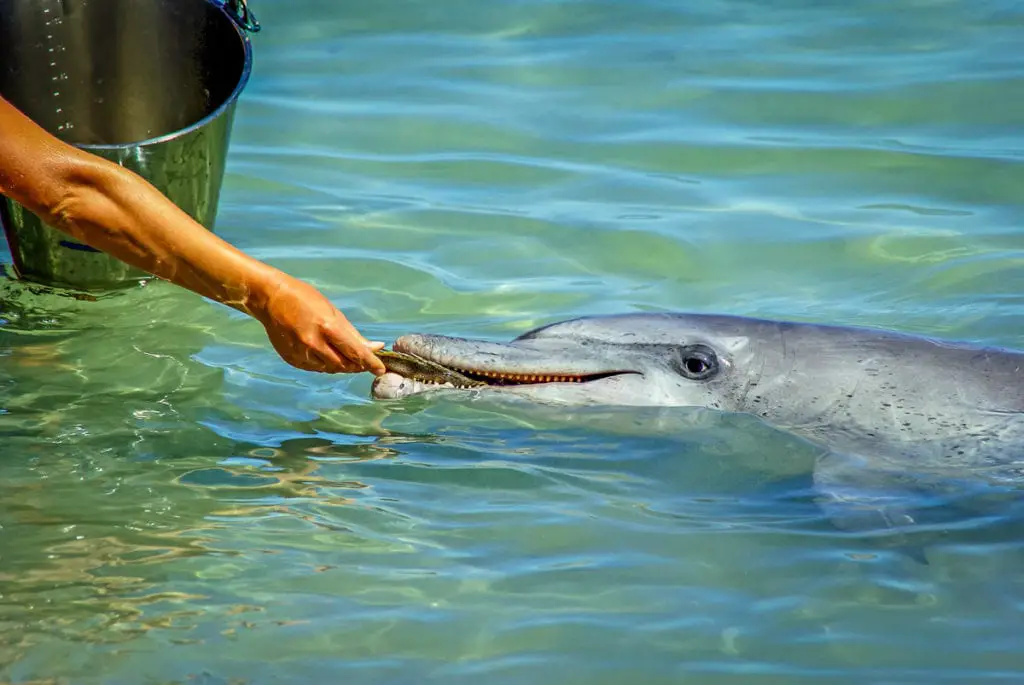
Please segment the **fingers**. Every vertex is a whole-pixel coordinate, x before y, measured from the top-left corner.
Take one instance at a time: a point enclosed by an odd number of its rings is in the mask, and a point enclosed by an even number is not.
[[[346,317],[314,290],[305,297],[298,297],[293,293],[288,297],[280,295],[273,300],[268,315],[263,320],[268,336],[279,355],[291,365],[304,370],[325,373],[355,373],[367,371],[379,377],[386,373],[386,368],[374,352],[385,347],[383,342],[366,340]]]
[[[369,359],[369,365],[366,370],[375,375],[380,376],[386,373],[386,368],[380,358],[372,353],[384,348],[386,343],[378,341],[364,341],[367,351],[366,357]]]
[[[290,364],[302,370],[321,373],[356,373],[368,371],[378,376],[387,373],[384,365],[372,352],[383,347],[384,343],[367,341],[359,337],[356,341],[347,336],[329,336],[321,333],[315,340],[303,341],[295,340],[276,347],[281,357]]]
[[[318,345],[315,351],[318,364],[312,370],[324,373],[338,373],[351,372],[351,364],[348,363],[325,341]]]
[[[327,372],[352,373],[366,371],[378,376],[387,372],[381,360],[371,353],[373,349],[379,349],[379,347],[371,348],[369,343],[364,344],[358,343],[354,344],[350,343],[344,346],[340,346],[338,351],[329,344],[325,345],[326,349],[321,354],[328,363]]]
[[[383,347],[384,343],[371,343],[370,341],[360,340],[361,341],[346,346],[346,351],[351,351],[349,358],[353,363],[358,364],[361,370],[368,371],[376,376],[380,376],[386,373],[386,369],[380,359],[373,354],[374,351]]]
[[[343,316],[340,321],[336,321],[334,326],[325,327],[325,336],[329,344],[348,362],[349,372],[358,371],[367,371],[377,376],[383,375],[387,371],[380,359],[373,354],[376,350],[382,349],[386,344],[379,341],[370,341],[363,337]]]

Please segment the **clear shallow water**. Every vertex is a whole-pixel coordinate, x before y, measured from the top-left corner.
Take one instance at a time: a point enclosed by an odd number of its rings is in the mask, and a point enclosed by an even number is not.
[[[971,528],[928,550],[929,566],[830,528],[807,497],[811,447],[743,418],[696,412],[584,412],[568,415],[482,404],[368,402],[369,378],[324,378],[290,369],[276,358],[256,323],[162,284],[92,304],[33,294],[9,282],[3,292],[0,495],[0,658],[4,681],[98,683],[438,682],[535,683],[909,683],[1019,681],[1024,674],[1019,628],[1024,602],[1018,520]],[[1019,347],[1024,301],[1021,222],[1024,12],[1013,2],[529,2],[263,1],[253,5],[265,28],[255,39],[257,67],[239,110],[217,231],[238,246],[320,286],[368,335],[387,340],[411,330],[505,338],[559,317],[630,310],[692,309],[866,324]]]

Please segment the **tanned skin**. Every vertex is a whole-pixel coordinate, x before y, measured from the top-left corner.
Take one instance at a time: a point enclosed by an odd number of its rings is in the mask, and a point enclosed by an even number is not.
[[[386,370],[373,351],[383,348],[384,343],[367,341],[329,300],[314,287],[241,252],[193,220],[153,186],[133,172],[62,141],[48,133],[4,99],[0,97],[0,192],[23,205],[51,226],[80,241],[155,276],[232,307],[257,319],[265,328],[273,347],[286,362],[302,370],[331,373],[353,373],[365,371],[381,376]]]

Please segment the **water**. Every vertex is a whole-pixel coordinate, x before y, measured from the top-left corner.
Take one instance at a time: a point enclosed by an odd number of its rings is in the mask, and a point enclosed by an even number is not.
[[[9,281],[3,291],[0,499],[0,670],[5,683],[443,683],[539,684],[1020,682],[1024,674],[1019,628],[1024,602],[1018,522],[967,528],[928,549],[926,567],[882,544],[835,531],[807,497],[812,448],[749,419],[701,412],[551,412],[452,402],[370,403],[367,377],[328,378],[291,369],[277,359],[256,322],[163,284],[90,303],[37,293]],[[321,287],[368,336],[388,340],[410,330],[504,338],[561,317],[613,311],[687,309],[873,325],[1019,347],[1024,288],[1022,7],[1011,0],[856,1],[464,0],[412,3],[395,0],[260,0],[254,77],[240,105],[217,230],[236,245]]]

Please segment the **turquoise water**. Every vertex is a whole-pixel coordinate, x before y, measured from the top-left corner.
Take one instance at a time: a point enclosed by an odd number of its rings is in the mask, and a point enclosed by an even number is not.
[[[927,550],[928,565],[830,527],[806,496],[812,453],[807,445],[750,420],[701,412],[592,411],[567,414],[478,403],[368,401],[368,376],[326,378],[284,366],[252,320],[161,283],[94,303],[34,293],[5,283],[0,365],[0,675],[5,683],[424,683],[544,684],[1020,682],[1023,678],[1021,538],[975,527]],[[243,249],[321,287],[368,336],[388,340],[411,330],[506,339],[538,324],[578,314],[683,309],[874,325],[1018,347],[1024,307],[1024,52],[1024,8],[1009,0],[806,1],[802,0],[436,0],[253,0],[264,30],[255,36],[256,68],[238,113],[217,231]]]

